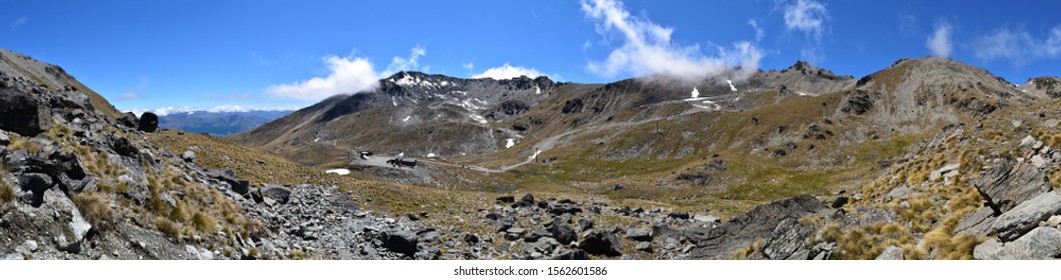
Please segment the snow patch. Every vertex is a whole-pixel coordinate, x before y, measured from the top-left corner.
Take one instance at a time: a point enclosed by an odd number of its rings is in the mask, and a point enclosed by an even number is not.
[[[407,122],[411,117],[412,116],[408,116],[406,117],[401,121],[403,122]]]
[[[393,95],[392,97],[392,102],[393,106],[396,106],[394,107],[398,106],[397,101],[396,103],[396,99]]]
[[[319,142],[320,140],[319,136],[318,138],[316,138],[312,141],[315,142]]]
[[[536,85],[535,88],[535,94],[541,94],[541,90],[539,86]]]
[[[434,153],[429,153],[425,156],[429,158],[434,158],[438,156]]]
[[[691,93],[691,98],[695,98],[694,99],[699,97],[700,93],[697,88],[694,87],[694,88]]]
[[[731,80],[726,80],[727,83],[731,89],[731,91],[736,92],[738,91],[736,87],[733,85]]]
[[[347,175],[351,173],[351,171],[347,169],[330,169],[325,172],[327,174],[336,174],[342,176]]]
[[[538,155],[543,151],[539,150],[536,150],[534,154],[529,157],[529,159],[536,159]]]
[[[507,138],[506,140],[507,142],[505,146],[505,148],[510,148],[515,145],[515,142],[513,138]]]

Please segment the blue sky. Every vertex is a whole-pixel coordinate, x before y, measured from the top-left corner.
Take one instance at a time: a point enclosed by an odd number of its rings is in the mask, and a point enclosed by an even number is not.
[[[901,57],[946,56],[987,69],[1017,84],[1041,75],[1061,76],[1061,1],[855,1],[794,0],[786,1],[683,1],[613,0],[501,1],[474,0],[458,1],[106,1],[0,0],[0,41],[0,46],[58,65],[123,109],[174,107],[214,108],[219,106],[264,107],[302,107],[334,94],[367,88],[373,81],[400,70],[415,70],[461,77],[504,77],[521,74],[546,75],[559,80],[597,83],[656,73],[697,78],[735,67],[782,69],[801,59],[836,72],[859,77],[888,66]]]

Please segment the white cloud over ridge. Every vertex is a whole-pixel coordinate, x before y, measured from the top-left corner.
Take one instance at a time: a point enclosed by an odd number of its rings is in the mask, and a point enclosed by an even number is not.
[[[951,40],[953,29],[948,22],[941,20],[935,24],[935,30],[932,35],[929,36],[926,42],[926,47],[932,52],[934,56],[945,58],[949,56],[953,48]]]
[[[1061,25],[1057,25],[1050,30],[1044,39],[1037,38],[1027,31],[1020,28],[1002,28],[992,33],[980,36],[971,45],[973,56],[985,61],[995,60],[999,59],[1012,61],[1015,66],[1023,65],[1031,60],[1044,59],[1056,59],[1061,57]]]
[[[723,74],[735,67],[740,67],[739,78],[746,77],[758,69],[758,64],[763,55],[761,49],[746,41],[734,43],[732,48],[717,46],[718,56],[706,56],[701,51],[699,45],[684,46],[671,42],[672,28],[661,26],[647,19],[631,15],[623,4],[616,0],[582,0],[581,4],[584,14],[596,22],[598,33],[605,36],[616,32],[623,41],[622,46],[614,49],[604,61],[591,62],[586,66],[590,72],[607,77],[613,77],[619,74],[643,75],[662,74],[685,80],[694,80]]]
[[[515,66],[511,66],[509,63],[505,63],[504,65],[488,69],[479,74],[473,75],[472,78],[492,78],[498,80],[516,78],[522,76],[526,76],[530,78],[536,78],[540,76],[548,76],[533,68],[527,68]]]
[[[355,93],[372,89],[378,86],[379,75],[373,69],[372,65],[367,58],[355,57],[349,57],[327,56],[322,59],[331,74],[324,77],[315,77],[307,80],[285,84],[271,85],[265,90],[269,96],[276,99],[289,99],[309,101],[320,100],[334,95],[346,93]]]
[[[382,72],[376,72],[368,58],[360,57],[349,57],[327,56],[322,59],[329,72],[328,76],[311,78],[307,80],[267,86],[266,95],[274,99],[284,99],[308,101],[315,101],[339,94],[352,94],[375,89],[379,85],[377,81],[388,75],[401,71],[427,71],[429,67],[420,65],[418,59],[426,54],[426,49],[418,45],[411,50],[410,56],[406,58],[394,57],[391,64]]]

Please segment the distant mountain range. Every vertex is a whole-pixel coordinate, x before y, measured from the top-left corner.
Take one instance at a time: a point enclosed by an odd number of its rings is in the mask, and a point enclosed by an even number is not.
[[[206,133],[213,135],[224,136],[241,132],[255,127],[284,116],[292,112],[291,110],[272,110],[266,111],[262,111],[230,112],[192,111],[188,112],[172,113],[159,117],[159,126],[163,128],[183,130],[191,132]]]

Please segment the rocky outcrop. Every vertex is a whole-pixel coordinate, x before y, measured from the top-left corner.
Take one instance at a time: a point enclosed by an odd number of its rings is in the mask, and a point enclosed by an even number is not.
[[[1000,215],[991,225],[991,231],[998,234],[998,237],[1003,241],[1010,241],[1018,238],[1038,226],[1040,221],[1044,221],[1056,214],[1061,213],[1061,193],[1057,192],[1047,192],[1022,203],[1011,210]]]
[[[991,239],[977,246],[974,250],[974,257],[981,260],[1034,260],[1053,259],[1061,257],[1061,230],[1053,227],[1039,227],[1029,232],[1018,239],[1008,243],[1002,243],[995,239]]]
[[[798,196],[758,206],[749,212],[735,216],[734,218],[718,227],[707,232],[696,241],[696,248],[691,251],[691,258],[717,259],[730,257],[735,251],[749,247],[757,240],[767,240],[774,236],[775,230],[778,232],[777,237],[790,237],[795,240],[779,241],[769,241],[772,252],[777,256],[791,256],[791,252],[803,247],[795,244],[802,242],[805,230],[798,227],[791,221],[787,222],[786,227],[778,227],[787,220],[797,220],[802,216],[815,213],[823,209],[824,205],[816,198],[808,196]]]
[[[973,183],[995,211],[999,213],[1008,211],[1022,202],[1037,196],[1050,190],[1049,184],[1045,179],[1045,175],[1040,169],[1028,164],[1018,163],[1015,159],[998,159],[991,168],[986,171],[979,177]]]

